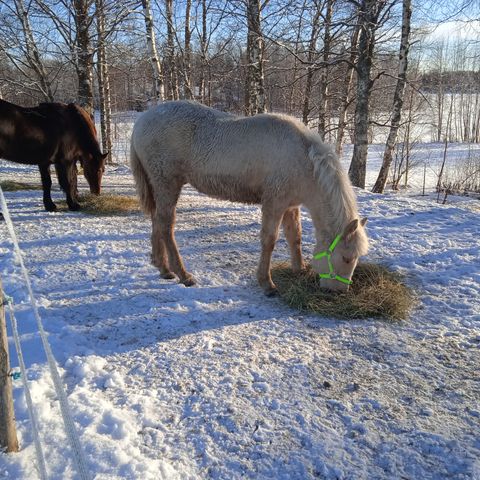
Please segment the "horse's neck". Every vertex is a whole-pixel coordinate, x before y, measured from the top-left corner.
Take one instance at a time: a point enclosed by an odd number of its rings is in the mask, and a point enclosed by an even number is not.
[[[328,246],[338,234],[342,233],[347,225],[354,219],[358,217],[356,205],[345,200],[345,198],[334,200],[323,195],[318,190],[305,204],[309,210],[314,224],[317,244],[322,244]]]

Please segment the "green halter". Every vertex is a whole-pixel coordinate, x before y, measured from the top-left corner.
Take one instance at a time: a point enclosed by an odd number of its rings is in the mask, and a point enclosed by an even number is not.
[[[329,273],[320,273],[318,277],[325,279],[336,280],[342,283],[350,285],[354,282],[344,277],[337,275],[334,270],[331,260],[331,256],[334,250],[341,239],[343,235],[337,235],[328,248],[328,250],[315,254],[313,258],[318,260],[326,256],[327,260],[329,269]]]

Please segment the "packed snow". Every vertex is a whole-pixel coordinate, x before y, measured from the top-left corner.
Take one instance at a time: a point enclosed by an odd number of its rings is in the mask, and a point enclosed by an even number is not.
[[[99,217],[77,212],[46,213],[38,190],[5,193],[51,347],[58,363],[92,478],[101,479],[387,479],[480,479],[480,229],[478,200],[450,197],[446,205],[436,203],[434,196],[420,196],[423,172],[418,173],[415,191],[377,195],[358,190],[360,213],[367,218],[371,249],[366,260],[382,263],[404,274],[419,298],[409,319],[394,323],[381,320],[343,321],[296,312],[277,298],[266,298],[256,283],[255,270],[259,252],[259,207],[213,200],[185,187],[178,206],[176,236],[186,265],[198,280],[198,286],[187,288],[171,280],[162,280],[150,261],[150,221],[141,214]],[[49,479],[78,478],[20,268],[4,222],[0,222],[0,274],[6,294],[13,297]],[[21,381],[14,382],[15,409],[21,452],[0,455],[0,479],[37,479],[32,433]],[[134,194],[132,175],[127,166],[108,167],[104,180],[106,193]],[[1,161],[2,178],[39,182],[36,169]],[[314,233],[308,212],[303,210],[304,252],[307,257],[313,253]],[[440,144],[423,147],[423,162],[440,156]],[[288,259],[286,244],[280,238],[273,261]],[[428,192],[432,191],[439,163],[429,164]],[[380,156],[373,147],[369,184],[373,181]],[[11,342],[12,365],[18,364]],[[467,152],[459,144],[452,152]]]

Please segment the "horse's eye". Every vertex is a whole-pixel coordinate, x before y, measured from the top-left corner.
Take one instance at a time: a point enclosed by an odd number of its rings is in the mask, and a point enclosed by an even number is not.
[[[342,256],[342,258],[343,262],[347,264],[351,263],[353,259],[352,258],[348,258],[344,256]]]

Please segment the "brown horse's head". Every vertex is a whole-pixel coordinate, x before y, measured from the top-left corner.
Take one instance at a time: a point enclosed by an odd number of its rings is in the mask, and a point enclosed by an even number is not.
[[[72,118],[77,127],[79,155],[78,156],[83,169],[84,175],[89,185],[91,193],[98,195],[101,191],[101,184],[102,178],[105,168],[105,160],[109,153],[102,153],[97,139],[97,135],[94,123],[90,115],[83,109],[75,104],[69,104],[68,107],[72,115]]]
[[[83,167],[83,172],[86,179],[88,183],[92,194],[99,195],[101,191],[101,184],[102,178],[105,168],[105,160],[108,154],[107,153],[103,154],[99,151],[93,154],[89,153],[85,156],[81,157],[81,163]]]
[[[361,220],[357,219],[350,222],[345,228],[337,242],[334,241],[326,250],[321,251],[322,247],[317,244],[316,251],[320,253],[315,255],[312,264],[314,270],[320,274],[320,286],[326,289],[339,292],[343,292],[347,291],[360,256],[365,255],[368,249],[368,240],[364,229],[367,219],[365,218]]]

